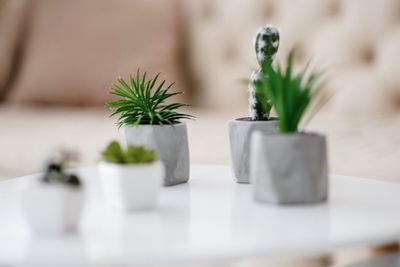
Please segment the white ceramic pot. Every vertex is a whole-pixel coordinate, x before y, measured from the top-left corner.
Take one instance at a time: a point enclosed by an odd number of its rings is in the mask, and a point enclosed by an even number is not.
[[[103,162],[99,163],[99,171],[101,183],[103,190],[105,199],[108,205],[113,208],[122,209],[127,211],[132,210],[148,209],[153,208],[156,204],[159,191],[162,185],[165,173],[164,166],[162,162],[158,160],[152,163],[144,164],[132,164],[126,165]]]
[[[23,195],[23,207],[25,211],[25,216],[32,229],[36,232],[47,234],[60,234],[76,230],[81,216],[84,199],[83,188],[74,188],[67,185],[57,184],[47,184],[42,182],[38,182],[26,189]]]

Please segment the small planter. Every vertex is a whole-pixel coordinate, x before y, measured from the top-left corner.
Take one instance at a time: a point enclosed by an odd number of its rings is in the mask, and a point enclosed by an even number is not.
[[[144,145],[150,149],[155,150],[160,160],[164,163],[166,174],[165,173],[164,185],[169,186],[187,182],[189,178],[189,153],[187,131],[186,123],[178,123],[173,125],[141,125],[129,127],[124,127],[126,141],[128,145]]]
[[[230,121],[229,126],[230,145],[231,153],[231,157],[232,165],[236,180],[239,183],[250,183],[249,167],[250,161],[249,162],[250,152],[250,142],[251,134],[255,131],[259,131],[265,134],[272,134],[277,132],[277,120],[274,119],[266,121],[253,121],[249,118],[241,118]]]
[[[257,201],[278,204],[299,204],[323,202],[327,199],[328,187],[327,156],[326,142],[325,137],[317,134],[303,133],[266,135],[256,132],[252,136],[251,173],[251,178],[254,185],[254,196]]]
[[[53,234],[59,234],[76,230],[80,219],[84,200],[82,188],[71,188],[70,186],[64,185],[44,184],[40,182],[29,188],[23,195],[23,205],[27,221],[35,232]]]
[[[99,170],[102,187],[106,201],[111,207],[128,211],[131,210],[152,209],[156,204],[159,191],[162,184],[164,173],[164,167],[161,161],[154,161],[156,162],[141,164],[119,164],[103,162],[99,163]]]

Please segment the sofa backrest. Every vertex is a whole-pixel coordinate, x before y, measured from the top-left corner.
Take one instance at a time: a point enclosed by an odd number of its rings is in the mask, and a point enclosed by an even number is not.
[[[161,70],[169,81],[178,80],[177,89],[187,91],[186,97],[194,90],[193,105],[225,109],[247,106],[247,89],[239,80],[249,77],[252,70],[257,67],[252,41],[258,28],[266,24],[275,24],[281,30],[281,46],[277,57],[281,62],[294,46],[298,52],[298,63],[303,66],[310,57],[319,68],[328,67],[332,77],[330,87],[335,94],[330,111],[356,114],[376,113],[387,114],[400,106],[400,52],[400,1],[396,0],[235,0],[167,0],[163,1],[113,0],[35,0],[32,19],[29,24],[21,68],[8,97],[9,101],[22,103],[77,104],[102,104],[108,97],[107,89],[119,74],[124,76],[140,67],[154,73]],[[9,63],[9,49],[14,46],[11,40],[2,50],[0,43],[0,56],[7,59],[0,62],[0,89],[9,72],[9,67],[1,66]],[[24,0],[0,0],[10,2]],[[184,82],[191,79],[190,85]],[[363,99],[355,103],[354,99]]]
[[[13,71],[16,63],[16,55],[22,33],[24,21],[26,13],[26,7],[27,3],[26,0],[0,0],[0,71],[0,101],[6,93],[7,86],[12,82]]]
[[[202,105],[227,109],[247,106],[247,87],[238,81],[249,77],[253,69],[257,67],[252,40],[258,28],[267,24],[274,24],[281,30],[281,46],[278,52],[278,60],[283,61],[291,48],[296,47],[298,54],[298,64],[303,65],[311,58],[315,66],[328,69],[332,82],[330,86],[336,95],[331,99],[333,111],[362,113],[385,112],[391,110],[390,106],[396,105],[400,109],[400,76],[398,72],[400,66],[400,1],[395,0],[269,0],[201,0],[185,0],[186,17],[190,26],[191,61],[195,79],[200,86],[198,98]]]
[[[32,4],[32,15],[27,31],[24,47],[23,60],[16,81],[7,98],[10,102],[61,105],[103,105],[110,98],[109,89],[119,75],[128,79],[130,73],[135,73],[139,69],[153,75],[159,72],[170,82],[176,81],[176,89],[185,90],[180,74],[180,66],[178,62],[179,44],[179,15],[175,0],[161,1],[119,0],[35,0]]]

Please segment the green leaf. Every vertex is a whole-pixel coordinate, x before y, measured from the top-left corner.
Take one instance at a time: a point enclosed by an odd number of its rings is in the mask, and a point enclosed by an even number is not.
[[[123,150],[120,145],[117,141],[112,141],[103,151],[101,155],[103,160],[107,162],[119,164],[131,164],[150,163],[156,160],[157,157],[155,151],[146,149],[144,146],[135,146],[129,145],[126,150]]]
[[[113,163],[125,163],[125,159],[120,145],[117,141],[112,141],[102,152],[102,156],[105,161]]]
[[[269,103],[266,100],[261,103],[264,109],[268,108],[267,104],[271,104],[275,110],[279,119],[278,123],[280,132],[285,133],[290,133],[298,131],[299,124],[312,100],[314,99],[317,94],[319,87],[316,86],[321,77],[321,72],[314,72],[309,75],[304,83],[304,78],[307,66],[298,74],[293,74],[293,67],[295,54],[292,50],[287,59],[286,68],[282,69],[279,65],[275,67],[268,63],[262,64],[262,70],[264,74],[261,78],[261,81],[254,84],[255,86],[258,99],[268,99]]]

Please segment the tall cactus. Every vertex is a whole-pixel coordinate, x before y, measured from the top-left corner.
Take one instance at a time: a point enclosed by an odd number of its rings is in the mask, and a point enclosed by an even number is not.
[[[264,27],[259,29],[254,42],[256,57],[260,67],[264,64],[272,64],[279,47],[279,32],[277,28],[270,25]],[[268,109],[263,108],[256,94],[256,90],[255,86],[262,76],[264,75],[261,68],[257,70],[253,71],[248,88],[249,90],[249,99],[250,113],[252,120],[267,120],[269,116],[271,105],[267,105]],[[262,101],[268,101],[267,99]]]

